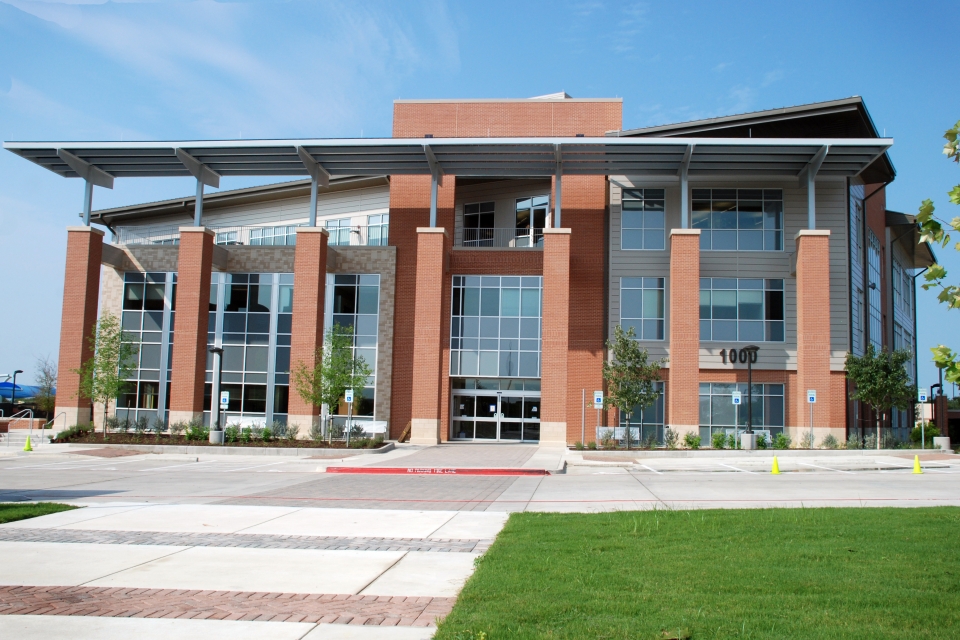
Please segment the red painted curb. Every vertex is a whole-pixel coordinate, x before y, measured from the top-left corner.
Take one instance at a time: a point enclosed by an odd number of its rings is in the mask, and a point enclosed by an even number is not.
[[[353,474],[377,474],[400,475],[463,475],[486,476],[540,476],[549,475],[549,471],[542,469],[508,468],[418,468],[396,467],[327,467],[326,473]]]

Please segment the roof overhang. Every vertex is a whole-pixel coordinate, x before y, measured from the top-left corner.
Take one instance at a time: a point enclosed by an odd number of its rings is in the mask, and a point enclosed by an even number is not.
[[[921,233],[915,216],[888,210],[885,213],[885,226],[890,227],[893,231],[894,240],[898,243],[906,254],[912,261],[911,268],[923,268],[928,267],[936,263],[936,257],[929,243],[920,241]]]
[[[854,177],[883,155],[893,143],[892,139],[656,138],[565,137],[561,138],[479,138],[246,140],[139,142],[6,142],[3,147],[63,177],[83,177],[61,157],[61,149],[99,171],[115,178],[142,177],[189,177],[196,174],[182,161],[184,153],[218,176],[309,176],[301,148],[330,176],[431,175],[431,152],[444,175],[458,176],[546,177],[555,175],[560,166],[564,175],[677,176],[689,148],[688,176],[692,179],[710,176],[797,177],[824,146],[830,147],[817,177]]]

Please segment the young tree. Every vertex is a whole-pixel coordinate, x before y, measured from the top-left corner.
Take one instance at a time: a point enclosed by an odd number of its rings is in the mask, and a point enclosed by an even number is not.
[[[49,356],[45,356],[37,359],[36,364],[36,369],[35,380],[38,390],[34,398],[37,408],[46,414],[49,419],[55,409],[56,401],[57,363],[51,360]]]
[[[849,378],[856,386],[850,398],[864,402],[873,408],[876,418],[877,440],[877,449],[881,447],[880,431],[882,414],[893,407],[905,409],[912,403],[915,396],[915,388],[910,382],[905,364],[911,360],[912,354],[906,350],[899,350],[892,353],[885,350],[879,353],[871,343],[863,356],[859,357],[851,353],[847,354],[845,368]]]
[[[137,345],[125,341],[120,321],[115,315],[106,312],[99,319],[89,339],[94,355],[73,372],[80,376],[80,388],[77,395],[103,404],[103,427],[104,439],[107,438],[106,417],[109,403],[116,400],[129,384],[128,379],[135,370],[138,352]]]
[[[611,357],[603,363],[602,374],[608,388],[604,401],[604,408],[615,406],[626,418],[626,430],[625,439],[628,450],[630,445],[630,420],[635,409],[642,410],[654,404],[660,394],[655,385],[661,380],[661,368],[665,360],[648,362],[648,353],[646,349],[641,348],[636,340],[635,331],[631,326],[626,332],[618,324],[615,328],[613,340],[608,340],[606,345]]]
[[[946,247],[952,238],[943,228],[948,227],[960,232],[960,216],[954,218],[949,222],[934,216],[934,206],[932,200],[928,199],[921,204],[917,219],[921,227],[921,242],[928,242]],[[922,285],[925,290],[939,289],[938,299],[950,309],[960,309],[960,285],[946,283],[947,271],[941,264],[934,264],[929,267],[924,276],[926,282]],[[942,344],[931,349],[934,361],[938,367],[944,369],[944,377],[947,382],[960,383],[960,357],[949,348]],[[947,140],[942,153],[955,162],[960,164],[960,120],[952,128],[947,130],[943,136]],[[953,204],[960,205],[960,185],[956,185],[947,194]],[[960,241],[954,244],[954,250],[960,251]]]
[[[323,348],[317,350],[314,368],[309,368],[302,360],[295,365],[292,372],[295,390],[304,402],[317,407],[326,406],[329,413],[339,404],[347,389],[355,389],[354,400],[354,409],[358,408],[361,394],[359,392],[366,384],[366,380],[373,371],[361,356],[354,356],[352,348],[353,344],[353,328],[336,324],[325,332]]]

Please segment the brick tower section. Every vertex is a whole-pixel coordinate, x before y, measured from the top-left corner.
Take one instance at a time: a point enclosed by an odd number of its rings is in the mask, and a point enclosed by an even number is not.
[[[566,380],[565,408],[560,412],[572,416],[580,416],[581,388],[589,391],[602,388],[606,309],[604,261],[608,187],[604,176],[568,176],[563,177],[562,226],[571,230],[569,261],[570,299]],[[622,127],[622,102],[618,99],[575,100],[547,100],[459,101],[399,101],[394,104],[394,138],[417,138],[428,144],[430,137],[552,137],[599,136]],[[412,416],[413,375],[414,302],[417,279],[416,228],[429,224],[430,178],[422,176],[392,176],[390,189],[391,243],[397,247],[397,276],[391,436],[396,438]],[[448,175],[438,193],[437,225],[454,236],[454,180]],[[443,350],[448,349],[451,275],[472,275],[460,270],[443,276],[443,320],[437,340]],[[475,268],[471,272],[501,275],[517,275],[491,251],[486,269]],[[447,423],[449,388],[441,389],[441,421]],[[579,424],[567,424],[567,442],[580,438]],[[549,385],[548,377],[556,374],[545,367],[542,385]],[[441,424],[441,440],[445,440],[449,424]],[[441,385],[448,385],[443,375]]]
[[[201,417],[204,410],[204,390],[207,355],[207,340],[214,238],[214,232],[204,227],[181,227],[178,260],[176,313],[175,318],[169,422],[189,421]]]
[[[103,239],[104,232],[87,226],[67,227],[67,246],[60,342],[55,416],[64,411],[66,415],[66,425],[87,424],[91,421],[91,401],[79,396],[80,376],[74,371],[94,355],[89,339],[95,330],[98,308]]]
[[[699,316],[700,229],[673,229],[670,234],[671,252],[669,293],[670,299],[670,332],[669,379],[667,391],[668,406],[667,423],[682,436],[688,432],[699,433],[699,347],[700,343]]]
[[[569,412],[567,407],[570,328],[570,265],[571,229],[544,229],[543,284],[541,379],[541,444],[566,444],[568,430],[567,417]]]
[[[438,444],[441,438],[440,429],[441,372],[443,364],[441,360],[444,293],[448,256],[449,236],[442,227],[422,227],[417,229],[418,238],[415,303],[415,314],[411,432],[411,444]]]
[[[291,348],[291,373],[302,365],[312,371],[319,360],[318,350],[322,348],[323,340],[326,274],[329,232],[319,227],[298,227],[294,263],[294,279]],[[319,413],[319,407],[305,402],[295,390],[291,388],[288,409],[288,424],[299,426],[302,433],[306,435]]]
[[[842,418],[835,425],[831,409],[837,399],[835,395],[843,392],[842,386],[836,384],[830,370],[830,346],[829,249],[830,232],[826,230],[801,230],[796,237],[797,321],[797,379],[798,391],[793,400],[796,405],[796,414],[799,425],[809,427],[809,407],[806,394],[808,390],[817,390],[817,400],[813,408],[813,424],[817,435],[825,436],[829,432],[824,429],[832,426],[840,429],[844,426]],[[836,435],[843,433],[838,430]]]

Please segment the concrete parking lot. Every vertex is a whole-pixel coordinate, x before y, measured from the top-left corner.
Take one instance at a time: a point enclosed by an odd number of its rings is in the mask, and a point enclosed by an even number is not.
[[[519,445],[447,445],[433,448],[402,446],[389,454],[317,459],[282,456],[116,454],[45,446],[33,454],[0,454],[0,501],[58,501],[85,506],[81,509],[0,526],[0,550],[6,559],[0,581],[0,633],[5,637],[162,637],[379,638],[404,640],[431,637],[436,620],[450,610],[477,557],[491,544],[510,512],[841,506],[960,506],[960,456],[924,454],[924,474],[914,475],[910,452],[797,452],[778,457],[781,475],[770,474],[771,453],[682,456],[645,453],[596,454]],[[325,470],[335,465],[361,467],[540,468],[563,472],[540,476],[406,475],[333,474]]]

